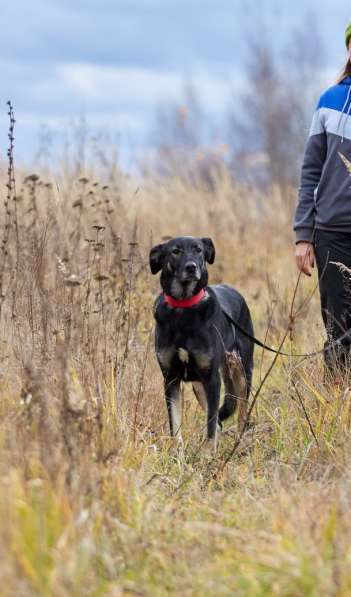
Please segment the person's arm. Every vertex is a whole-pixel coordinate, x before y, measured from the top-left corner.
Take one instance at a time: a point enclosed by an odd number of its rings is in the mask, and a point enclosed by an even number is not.
[[[322,118],[321,110],[318,108],[314,115],[310,131],[305,150],[301,173],[298,204],[295,215],[294,228],[296,235],[296,242],[307,242],[312,243],[313,237],[315,214],[315,203],[314,194],[319,183],[326,157],[327,149],[327,143],[326,134]]]

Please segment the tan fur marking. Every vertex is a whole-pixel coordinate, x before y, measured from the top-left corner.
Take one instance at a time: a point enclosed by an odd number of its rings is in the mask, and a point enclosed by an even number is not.
[[[179,399],[173,402],[172,403],[171,411],[172,421],[174,431],[174,435],[180,443],[181,441],[182,443],[182,435],[181,431],[182,423],[182,400],[180,397]]]
[[[181,426],[182,428],[182,417],[183,401],[181,392],[179,387],[171,397],[171,413],[173,432],[176,438],[181,444],[182,440]]]
[[[178,351],[179,359],[184,363],[189,363],[189,355],[188,351],[183,348],[179,348]]]
[[[172,358],[174,354],[174,350],[171,348],[167,349],[164,349],[157,352],[157,356],[160,363],[163,367],[167,368],[170,366]]]
[[[206,353],[199,352],[195,352],[194,355],[197,364],[200,369],[207,369],[210,367],[211,363],[211,355],[210,355]]]
[[[202,383],[200,382],[193,382],[193,387],[194,393],[197,399],[199,404],[202,408],[202,409],[206,411],[207,409],[207,400],[204,388]]]

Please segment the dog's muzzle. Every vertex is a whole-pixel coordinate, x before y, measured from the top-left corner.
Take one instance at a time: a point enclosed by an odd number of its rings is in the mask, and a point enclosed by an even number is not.
[[[181,276],[181,281],[196,281],[200,280],[201,276],[199,268],[197,264],[193,261],[190,261],[185,264],[184,269]]]

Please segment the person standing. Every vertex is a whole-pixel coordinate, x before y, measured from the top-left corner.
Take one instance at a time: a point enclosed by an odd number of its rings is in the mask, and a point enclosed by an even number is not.
[[[346,65],[336,83],[322,94],[313,118],[302,166],[298,201],[294,223],[296,238],[295,254],[297,266],[301,272],[309,276],[316,262],[318,273],[322,315],[328,338],[326,345],[334,341],[351,327],[351,274],[344,267],[351,269],[351,21],[345,30],[345,41],[348,55]],[[351,354],[351,337],[341,340],[341,345],[332,350],[324,350],[325,362],[329,370],[334,371],[344,369]]]

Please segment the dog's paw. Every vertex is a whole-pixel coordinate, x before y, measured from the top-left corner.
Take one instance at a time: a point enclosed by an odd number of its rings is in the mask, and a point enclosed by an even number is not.
[[[202,445],[202,454],[207,457],[212,457],[216,453],[217,445],[217,440],[213,438],[209,439],[207,439],[209,438],[205,439]]]
[[[171,438],[171,441],[170,452],[177,460],[180,459],[180,460],[184,458],[185,447],[183,439],[181,435],[177,433],[177,436]]]

